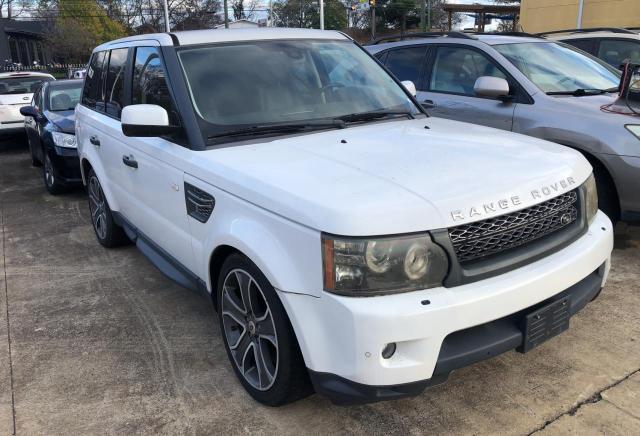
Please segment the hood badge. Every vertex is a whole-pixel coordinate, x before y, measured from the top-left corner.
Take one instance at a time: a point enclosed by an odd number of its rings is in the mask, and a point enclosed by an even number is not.
[[[520,206],[523,202],[523,198],[518,195],[500,199],[496,201],[483,204],[479,206],[475,206],[462,210],[454,210],[450,212],[452,219],[457,222],[477,217],[484,217],[492,214],[495,212],[503,210],[507,211],[516,206]],[[560,193],[570,187],[575,185],[576,183],[573,177],[568,177],[557,182],[543,186],[539,189],[530,190],[529,197],[534,200],[540,200]]]

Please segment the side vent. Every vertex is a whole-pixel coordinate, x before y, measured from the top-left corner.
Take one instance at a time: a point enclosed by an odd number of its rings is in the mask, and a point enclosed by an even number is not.
[[[202,190],[186,182],[184,183],[185,189],[185,194],[186,206],[188,215],[200,222],[206,223],[211,215],[215,206],[215,201],[214,197]]]

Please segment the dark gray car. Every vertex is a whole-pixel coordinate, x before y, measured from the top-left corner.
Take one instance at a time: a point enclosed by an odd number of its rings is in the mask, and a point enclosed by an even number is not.
[[[448,35],[364,46],[402,81],[409,80],[415,84],[419,101],[435,116],[474,123],[525,134],[565,145],[581,151],[593,166],[598,185],[601,207],[612,219],[640,223],[640,116],[618,113],[629,112],[627,108],[616,105],[619,73],[615,68],[568,45],[551,42],[542,38],[494,35],[469,35],[452,33]]]

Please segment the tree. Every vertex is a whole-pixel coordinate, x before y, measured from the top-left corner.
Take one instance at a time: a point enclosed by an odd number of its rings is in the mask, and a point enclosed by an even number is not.
[[[280,27],[315,28],[320,28],[319,9],[319,5],[317,0],[280,0],[274,2],[273,6],[274,14],[274,25]],[[343,30],[347,25],[347,10],[345,5],[339,0],[324,0],[325,25],[325,29]]]
[[[120,22],[108,17],[106,12],[93,0],[58,0],[55,12],[57,16],[52,31],[48,32],[48,37],[52,46],[54,58],[62,62],[87,62],[93,48],[104,42],[126,36],[126,29]]]

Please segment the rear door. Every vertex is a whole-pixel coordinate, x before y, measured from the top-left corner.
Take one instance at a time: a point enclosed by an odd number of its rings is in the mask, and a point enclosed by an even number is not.
[[[511,131],[516,103],[512,101],[505,102],[499,99],[477,96],[474,91],[475,80],[482,76],[490,76],[502,78],[509,82],[513,82],[502,67],[481,50],[468,46],[453,44],[445,44],[436,46],[429,57],[423,89],[418,91],[417,97],[430,114],[439,117],[468,122]],[[513,83],[509,84],[514,88]]]

